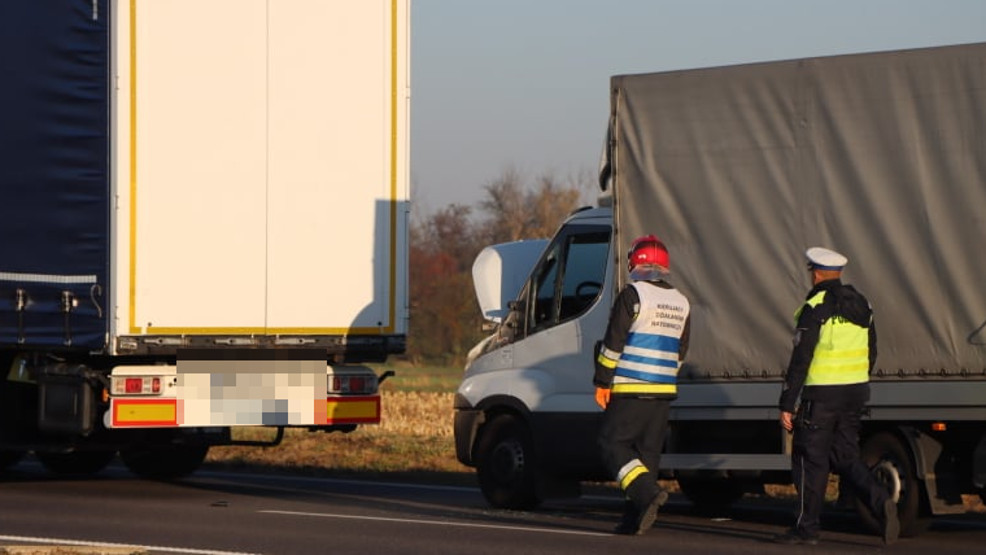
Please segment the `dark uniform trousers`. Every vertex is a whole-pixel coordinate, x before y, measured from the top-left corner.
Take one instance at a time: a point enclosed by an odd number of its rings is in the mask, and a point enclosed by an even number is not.
[[[827,484],[830,470],[840,476],[840,489],[846,486],[867,505],[874,516],[880,519],[883,515],[883,506],[889,495],[886,487],[879,483],[859,457],[858,439],[863,403],[853,399],[826,400],[803,400],[796,416],[793,443],[792,470],[793,479],[799,495],[799,512],[796,528],[803,535],[817,537],[820,531],[820,514],[824,504]]]
[[[611,476],[615,476],[626,464],[635,459],[640,459],[649,472],[637,478],[625,492],[632,502],[640,506],[645,506],[659,490],[656,482],[660,459],[670,411],[670,400],[662,398],[650,398],[625,395],[613,395],[604,413],[599,439],[605,465]]]

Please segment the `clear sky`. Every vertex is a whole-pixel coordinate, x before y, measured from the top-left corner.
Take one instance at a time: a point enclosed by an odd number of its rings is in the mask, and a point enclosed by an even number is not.
[[[472,206],[485,196],[482,187],[512,168],[531,182],[541,173],[563,177],[596,171],[608,113],[608,78],[615,74],[650,72],[781,59],[986,41],[986,0],[411,0],[411,185],[414,210],[428,213],[454,202]]]

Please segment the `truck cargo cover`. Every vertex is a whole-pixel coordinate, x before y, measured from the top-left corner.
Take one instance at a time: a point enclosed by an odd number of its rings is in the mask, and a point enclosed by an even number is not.
[[[654,232],[668,244],[673,282],[693,301],[692,345],[684,375],[700,378],[731,376],[776,377],[783,373],[790,354],[794,314],[811,285],[803,253],[808,246],[829,246],[850,258],[843,278],[868,296],[874,308],[879,340],[878,374],[886,376],[982,375],[986,369],[986,153],[986,44],[964,45],[614,77],[611,84],[610,156],[619,262],[634,237]]]
[[[109,1],[76,1],[70,2],[1,2],[0,12],[0,107],[0,186],[4,193],[0,216],[4,231],[0,246],[0,343],[102,348],[108,327],[106,315],[107,276],[109,261],[109,74]]]

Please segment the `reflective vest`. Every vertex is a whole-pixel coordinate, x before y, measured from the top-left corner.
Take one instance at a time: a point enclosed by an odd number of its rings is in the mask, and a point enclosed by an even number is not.
[[[838,315],[834,315],[823,322],[820,327],[819,336],[807,374],[805,386],[842,385],[864,383],[869,380],[869,329],[859,326]],[[807,306],[816,307],[824,301],[826,291],[820,291],[806,302]],[[795,314],[797,320],[804,307],[802,306]]]
[[[667,394],[676,394],[677,375],[680,366],[679,355],[679,344],[690,309],[689,301],[677,290],[663,288],[643,282],[632,283],[640,299],[638,315],[631,324],[625,346],[616,362],[612,388],[612,393]]]

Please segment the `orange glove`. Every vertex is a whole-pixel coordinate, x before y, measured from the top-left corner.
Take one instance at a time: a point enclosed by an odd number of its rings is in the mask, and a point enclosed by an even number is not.
[[[595,392],[595,400],[600,407],[605,410],[610,401],[611,390],[607,388],[596,387]]]

